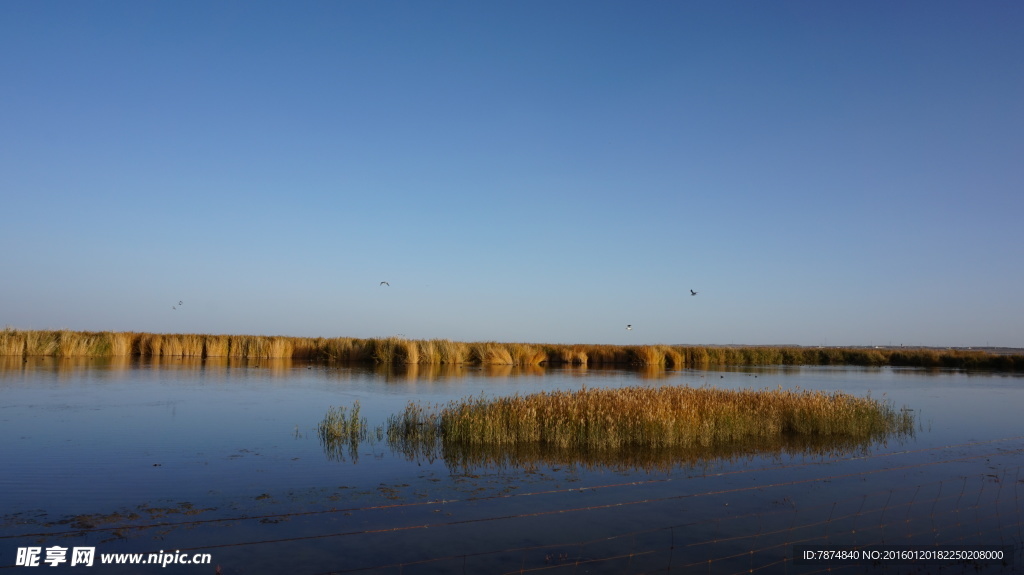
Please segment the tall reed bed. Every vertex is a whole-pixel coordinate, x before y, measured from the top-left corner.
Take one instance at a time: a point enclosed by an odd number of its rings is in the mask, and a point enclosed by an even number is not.
[[[588,365],[591,359],[590,355],[584,346],[577,345],[571,346],[549,346],[549,350],[546,354],[549,361],[554,357],[556,362],[573,365]]]
[[[438,350],[438,356],[441,364],[457,364],[468,363],[470,352],[468,344],[445,339],[433,340]]]
[[[5,356],[23,356],[25,353],[27,336],[26,332],[15,330],[9,327],[5,327],[0,333],[0,355]]]
[[[386,364],[416,364],[420,363],[420,347],[417,342],[400,337],[391,337],[386,338],[370,340],[370,345],[372,348],[372,357],[375,362]]]
[[[474,363],[496,365],[513,365],[512,354],[506,345],[492,342],[470,344],[470,358]]]
[[[838,392],[830,393],[800,390],[734,390],[665,386],[543,392],[531,395],[496,398],[477,397],[453,401],[444,406],[425,407],[411,402],[403,414],[388,421],[388,438],[395,443],[417,444],[437,440],[450,447],[458,445],[516,446],[529,444],[583,452],[634,449],[702,448],[752,440],[771,440],[791,436],[831,437],[865,441],[880,440],[892,434],[912,434],[915,426],[911,412],[868,397],[862,398]]]
[[[372,361],[374,348],[371,341],[352,338],[332,338],[317,340],[317,347],[312,353],[311,358],[323,360],[343,362],[359,362]]]
[[[230,340],[230,336],[224,335],[207,335],[203,337],[203,349],[204,357],[228,357],[228,353]]]
[[[59,332],[47,331],[30,331],[25,333],[25,355],[33,356],[37,355],[46,356],[56,356],[58,348]]]
[[[81,356],[99,357],[132,355],[152,357],[187,357],[288,358],[345,362],[373,362],[383,364],[437,364],[526,365],[559,364],[583,366],[618,365],[638,365],[653,368],[702,368],[715,365],[881,365],[1024,371],[1024,355],[999,355],[969,350],[784,347],[757,346],[737,347],[647,345],[628,346],[585,344],[543,344],[488,342],[464,343],[445,339],[413,340],[397,337],[365,339],[349,338],[302,338],[278,336],[172,334],[120,332],[35,331],[6,328],[0,334],[0,355],[76,357]]]
[[[547,353],[539,346],[528,344],[518,343],[508,344],[510,358],[513,365],[528,366],[540,365],[548,360]],[[585,364],[585,357],[583,362]]]
[[[139,334],[139,336],[135,341],[133,347],[137,350],[136,354],[143,356],[159,357],[163,355],[163,344],[164,336],[161,334]]]
[[[122,332],[105,332],[109,346],[109,355],[112,357],[123,357],[130,356],[132,352],[133,334]]]

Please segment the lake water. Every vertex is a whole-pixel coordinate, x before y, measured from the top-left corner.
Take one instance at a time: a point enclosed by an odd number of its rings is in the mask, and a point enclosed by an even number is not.
[[[956,550],[964,546],[1004,546],[1004,563],[876,563],[873,568],[890,573],[1024,573],[1021,518],[1024,513],[1024,423],[1024,376],[908,369],[835,367],[748,368],[702,371],[470,366],[379,369],[279,361],[121,361],[0,358],[0,570],[24,561],[26,548],[40,548],[38,570],[107,573],[266,573],[750,573],[863,572],[866,566],[793,561],[797,545],[891,551]],[[330,406],[359,405],[372,430],[411,401],[434,404],[468,396],[520,394],[585,387],[686,385],[731,388],[796,388],[868,395],[914,411],[916,434],[871,445],[723,451],[696,455],[680,461],[658,459],[518,461],[515,465],[461,464],[438,457],[401,453],[373,437],[353,451],[323,446],[315,430]],[[160,560],[209,554],[210,565],[100,565],[100,554],[157,553]],[[93,567],[69,566],[74,547],[96,549]],[[44,563],[48,548],[67,548],[67,562],[54,567]]]

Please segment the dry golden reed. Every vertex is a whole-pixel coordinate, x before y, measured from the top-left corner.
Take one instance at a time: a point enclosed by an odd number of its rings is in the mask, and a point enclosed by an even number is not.
[[[20,331],[8,327],[0,331],[0,355],[7,356],[24,356],[26,347],[26,332]]]
[[[388,438],[395,443],[415,444],[439,439],[449,447],[460,444],[502,446],[533,444],[561,449],[606,451],[634,448],[696,448],[792,436],[838,437],[859,440],[881,439],[891,434],[913,434],[913,414],[869,397],[863,398],[837,392],[794,390],[726,390],[707,387],[664,386],[543,392],[524,396],[462,399],[430,408],[410,402],[402,416],[393,416],[388,423]]]
[[[474,363],[496,365],[512,365],[513,363],[511,352],[505,345],[492,342],[476,343],[470,344],[470,356]]]
[[[109,355],[112,357],[124,357],[132,354],[133,334],[122,332],[104,332],[109,343]]]
[[[163,353],[163,342],[164,336],[159,334],[140,334],[140,336],[136,341],[136,347],[138,350],[138,355],[145,356],[160,357]]]
[[[552,349],[554,357],[559,357],[562,363],[574,365],[587,365],[589,357],[583,346],[575,345],[573,346],[564,346],[557,350]]]
[[[62,330],[57,333],[56,340],[56,356],[62,358],[89,356],[96,339],[96,335],[91,333],[78,333],[67,330]]]
[[[207,335],[203,337],[203,352],[205,357],[228,357],[229,336],[223,335]]]
[[[176,358],[180,358],[184,356],[184,346],[181,336],[177,334],[170,334],[163,337],[162,343],[161,354],[163,357]]]
[[[0,355],[76,357],[110,357],[131,355],[153,357],[181,357],[286,358],[344,362],[373,362],[387,364],[439,364],[526,365],[559,364],[583,366],[618,365],[636,365],[660,369],[702,368],[718,365],[752,366],[771,365],[881,365],[1014,371],[1024,369],[1024,354],[1001,355],[972,350],[839,348],[751,346],[739,347],[644,345],[632,346],[589,344],[542,344],[487,342],[465,343],[445,339],[413,340],[397,337],[365,339],[349,338],[302,338],[277,336],[174,334],[25,330],[6,328],[0,333]]]
[[[457,364],[466,363],[469,358],[469,348],[468,344],[460,342],[456,342],[446,339],[434,340],[442,364]]]
[[[42,356],[52,356],[56,355],[58,343],[59,332],[39,331],[28,331],[25,337],[25,354],[29,356],[41,355]]]

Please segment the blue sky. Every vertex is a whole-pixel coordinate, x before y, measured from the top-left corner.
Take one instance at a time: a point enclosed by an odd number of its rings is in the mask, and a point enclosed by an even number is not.
[[[392,335],[477,341],[849,345],[1024,346],[1024,32],[1024,6],[1018,2],[530,2],[47,2],[8,0],[0,8],[0,324],[17,328],[372,337]]]

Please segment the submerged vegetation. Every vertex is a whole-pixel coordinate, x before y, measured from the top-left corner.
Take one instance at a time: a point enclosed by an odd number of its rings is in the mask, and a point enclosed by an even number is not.
[[[533,461],[665,466],[678,461],[764,452],[816,452],[857,449],[888,438],[913,435],[914,421],[910,410],[896,410],[886,402],[841,393],[795,390],[736,390],[665,386],[544,392],[523,396],[463,399],[430,408],[411,402],[402,414],[392,416],[387,422],[387,439],[392,448],[410,457],[443,458],[451,465],[522,464]]]
[[[111,357],[215,358],[220,357],[254,359],[284,358],[340,362],[371,362],[390,365],[449,364],[510,365],[532,366],[546,364],[587,365],[637,365],[675,369],[713,365],[830,365],[901,366],[1005,370],[1024,370],[1024,355],[998,355],[975,350],[941,350],[929,348],[821,348],[815,347],[639,345],[633,346],[589,344],[542,344],[483,342],[457,342],[445,339],[413,340],[400,337],[374,338],[311,338],[275,336],[179,334],[156,334],[129,332],[82,332],[66,330],[18,330],[7,328],[0,331],[0,356]]]

